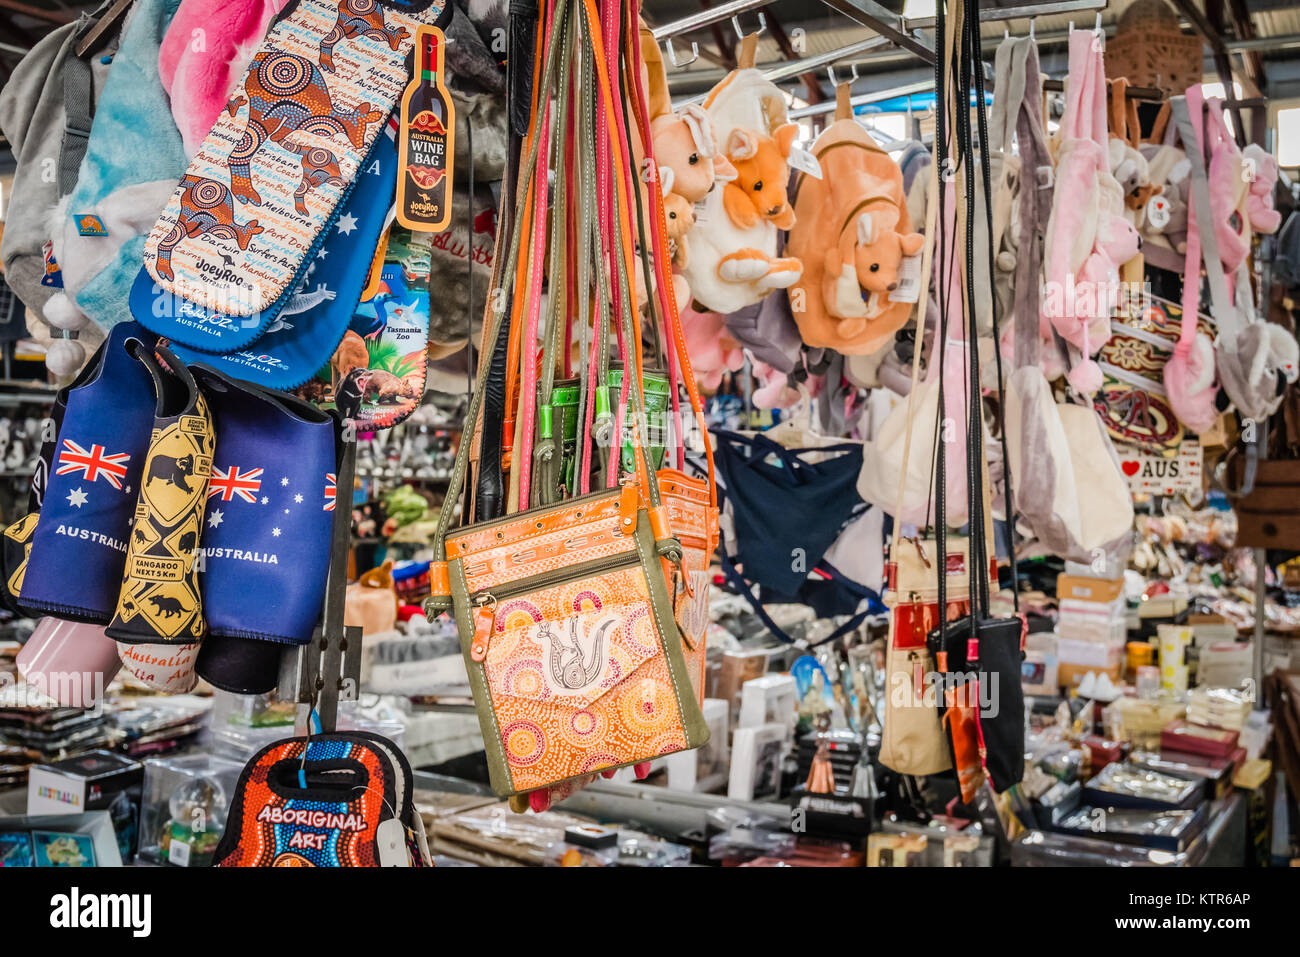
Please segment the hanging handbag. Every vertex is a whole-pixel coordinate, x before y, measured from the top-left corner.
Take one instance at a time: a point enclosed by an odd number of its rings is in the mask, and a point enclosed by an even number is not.
[[[1098,547],[1119,561],[1128,555],[1133,518],[1132,499],[1114,448],[1091,404],[1058,403],[1040,362],[1043,340],[1039,318],[1042,252],[1040,236],[1050,203],[1042,175],[1022,179],[1019,200],[1019,240],[1011,327],[1014,334],[1014,368],[1007,381],[1003,428],[1007,444],[1009,469],[1016,489],[1016,518],[1027,526],[1033,551],[1059,555],[1072,561],[1091,562]],[[1025,58],[1025,89],[1016,120],[1021,163],[1031,170],[1051,166],[1041,122],[1041,82],[1035,53]]]
[[[918,346],[913,350],[912,387],[905,402],[905,424],[901,431],[901,464],[896,474],[897,494],[893,510],[893,535],[885,571],[887,587],[884,601],[890,612],[886,652],[886,687],[880,754],[880,763],[903,775],[937,774],[953,766],[935,705],[934,662],[925,638],[939,618],[964,612],[960,597],[969,580],[969,562],[957,552],[936,564],[933,543],[903,536],[903,522],[924,523],[907,515],[907,498],[914,476],[909,470],[914,432],[932,429],[939,407],[936,403],[925,413],[917,395],[922,351],[918,329]],[[917,316],[929,315],[930,279],[937,238],[939,177],[943,155],[940,137],[935,137],[929,169],[925,235],[928,239],[923,248]],[[940,584],[951,576],[955,602],[940,601]],[[927,503],[932,485],[927,463],[922,486]],[[936,330],[934,356],[937,360],[939,334]]]
[[[453,607],[485,742],[492,787],[501,795],[513,795],[699,746],[709,737],[682,653],[682,635],[674,618],[668,578],[682,563],[682,547],[672,534],[656,474],[648,467],[642,439],[645,429],[640,349],[633,347],[629,394],[636,481],[451,531],[452,509],[443,508],[435,538],[427,615]],[[577,99],[603,94],[602,122],[611,130],[613,89],[594,1],[557,0],[546,13],[550,23],[541,90],[566,90],[559,63],[564,40],[577,32],[584,60],[592,65],[597,85],[579,91]],[[630,344],[640,343],[629,269],[633,233],[623,147],[616,135],[609,138],[615,188],[611,207],[617,226],[611,237],[623,332]],[[504,325],[502,305],[488,302],[485,355],[491,355]],[[463,485],[470,448],[462,442],[445,500],[456,501]],[[490,364],[482,361],[466,424],[477,422]],[[543,135],[531,138],[521,176],[536,176]],[[504,274],[516,273],[522,229],[513,234]],[[549,101],[534,111],[534,125],[549,123]],[[531,423],[521,423],[522,432],[532,435]],[[536,388],[526,375],[524,390]]]
[[[945,685],[944,712],[952,700],[958,713],[944,718],[965,753],[959,756],[959,779],[964,785],[963,796],[973,797],[969,731],[974,722],[981,764],[994,790],[1001,792],[1022,780],[1024,765],[1024,706],[1021,682],[1021,659],[1026,623],[1017,606],[1017,616],[998,620],[989,617],[990,580],[996,558],[992,545],[990,496],[984,442],[980,362],[970,362],[967,389],[969,416],[966,426],[966,464],[968,479],[969,549],[972,572],[969,614],[956,622],[942,616],[927,642],[937,649]],[[958,235],[971,236],[970,221],[975,214],[975,158],[970,123],[958,124],[959,174]],[[974,93],[981,140],[985,133],[983,73],[964,62],[958,72],[956,103],[966,103]],[[943,487],[946,442],[939,450],[936,509],[937,557],[942,565],[947,557],[946,498]],[[964,310],[969,310],[975,301],[974,254],[967,244],[964,251]],[[973,61],[980,63],[977,1],[966,0],[965,18],[974,26],[964,27],[973,46]],[[967,322],[970,354],[978,354],[977,331]],[[1011,478],[1005,478],[1008,512],[1015,515]],[[945,575],[938,582],[940,608],[946,606],[947,584]],[[1015,551],[1009,549],[1013,590],[1016,582]],[[991,222],[991,207],[984,203],[985,218]],[[997,319],[994,315],[994,341],[998,339]],[[981,166],[984,178],[989,176],[987,165]]]
[[[214,853],[215,867],[420,867],[433,866],[421,817],[413,804],[414,779],[407,758],[393,742],[376,734],[356,731],[287,739],[266,746],[251,759],[239,777],[226,827]]]
[[[1291,331],[1263,320],[1256,314],[1251,286],[1243,264],[1244,256],[1235,248],[1240,235],[1228,225],[1221,225],[1224,210],[1215,208],[1214,199],[1228,190],[1212,191],[1211,176],[1217,171],[1215,164],[1231,166],[1222,132],[1221,104],[1211,99],[1208,119],[1191,113],[1201,105],[1196,97],[1173,98],[1173,115],[1191,160],[1192,208],[1197,223],[1213,223],[1215,228],[1201,227],[1189,234],[1188,268],[1185,277],[1184,310],[1199,297],[1199,273],[1192,268],[1194,251],[1198,251],[1205,267],[1214,318],[1219,331],[1215,346],[1216,367],[1224,390],[1243,419],[1261,422],[1278,409],[1287,386],[1300,375],[1300,347]],[[1226,233],[1235,245],[1221,257],[1220,237]],[[1214,150],[1217,143],[1220,148],[1212,156],[1208,176],[1204,149]],[[1231,288],[1225,272],[1236,280]],[[1220,205],[1226,205],[1232,200],[1224,196]]]

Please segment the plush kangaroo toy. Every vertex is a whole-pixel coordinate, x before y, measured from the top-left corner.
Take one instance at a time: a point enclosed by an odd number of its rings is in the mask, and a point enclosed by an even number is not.
[[[795,227],[791,230],[787,252],[804,262],[804,273],[790,291],[792,311],[806,345],[832,348],[846,355],[869,355],[891,340],[895,332],[906,323],[912,308],[912,301],[893,301],[906,258],[920,254],[925,238],[914,230],[906,201],[901,170],[893,160],[851,116],[846,102],[835,120],[818,138],[812,149],[822,167],[822,179],[802,175],[795,204]]]

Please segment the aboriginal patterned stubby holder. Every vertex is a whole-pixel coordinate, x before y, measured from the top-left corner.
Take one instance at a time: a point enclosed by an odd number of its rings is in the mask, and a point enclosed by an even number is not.
[[[126,565],[115,615],[105,634],[126,643],[194,644],[205,634],[197,562],[214,447],[214,427],[208,404],[187,368],[165,348],[157,348],[157,359],[137,342],[127,344],[152,375],[157,395],[157,408],[128,542]]]
[[[200,148],[147,239],[143,270],[132,293],[132,310],[144,325],[189,347],[214,352],[238,351],[258,339],[293,294],[304,269],[312,262],[356,182],[359,167],[403,91],[409,75],[407,60],[418,26],[439,20],[452,8],[443,0],[299,0],[271,29],[244,78]]]
[[[432,866],[423,822],[412,801],[413,775],[404,754],[390,740],[368,732],[346,732],[277,741],[258,752],[246,766],[237,785],[227,823],[214,855],[215,867],[319,867]]]
[[[129,341],[152,343],[152,337],[133,322],[118,323],[85,369],[55,402],[57,432],[45,442],[33,482],[29,513],[4,531],[5,585],[18,608],[31,617],[49,615],[68,620],[108,624],[116,608],[138,488],[148,450],[155,409],[154,388],[147,371],[126,348]]]

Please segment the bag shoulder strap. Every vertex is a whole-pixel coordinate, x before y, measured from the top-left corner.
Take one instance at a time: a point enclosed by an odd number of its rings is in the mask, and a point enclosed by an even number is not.
[[[1173,116],[1183,142],[1191,169],[1193,208],[1190,212],[1196,223],[1189,222],[1187,257],[1184,285],[1182,326],[1184,330],[1190,325],[1194,334],[1199,304],[1199,272],[1203,260],[1210,290],[1212,313],[1221,335],[1230,341],[1237,329],[1236,317],[1218,250],[1203,147],[1198,136],[1188,97],[1175,97],[1172,101]]]

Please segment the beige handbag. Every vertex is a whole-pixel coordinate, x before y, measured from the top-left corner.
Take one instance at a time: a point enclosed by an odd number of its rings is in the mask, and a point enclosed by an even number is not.
[[[933,563],[937,553],[933,540],[900,539],[896,534],[887,571],[888,589],[883,601],[891,609],[886,661],[885,711],[880,758],[882,764],[901,774],[926,775],[942,772],[952,767],[950,753],[939,715],[934,661],[925,639],[938,624],[938,570]],[[969,575],[967,543],[950,537],[947,547],[947,587],[949,619],[968,613]]]
[[[938,411],[937,401],[930,401],[929,390],[918,389],[922,338],[918,331],[912,371],[912,387],[903,409],[896,408],[882,431],[895,430],[897,434],[886,444],[877,439],[878,448],[901,448],[900,459],[887,475],[896,480],[897,496],[893,510],[894,530],[886,571],[887,589],[884,600],[891,612],[886,658],[886,681],[880,762],[900,774],[930,775],[952,767],[949,751],[940,721],[933,681],[935,666],[925,641],[930,629],[937,625],[938,573],[931,562],[936,550],[928,542],[901,538],[904,521],[916,521],[914,500],[918,493],[928,503],[931,481],[928,456],[918,455],[922,466],[909,474],[913,435],[931,436]],[[923,249],[917,316],[927,316],[938,191],[937,160],[929,168],[926,235],[929,239]],[[948,581],[948,595],[959,599],[969,594],[967,562],[951,541],[948,566],[955,574]],[[885,473],[879,473],[876,484],[885,481]]]

